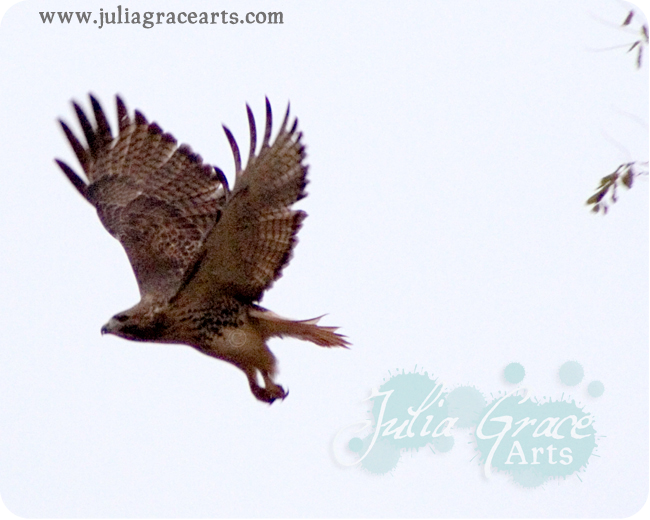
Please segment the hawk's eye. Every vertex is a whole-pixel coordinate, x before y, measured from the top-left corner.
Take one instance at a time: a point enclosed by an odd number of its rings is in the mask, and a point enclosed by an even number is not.
[[[124,314],[120,315],[117,315],[113,318],[115,319],[119,322],[122,323],[126,322],[128,320],[128,316]]]

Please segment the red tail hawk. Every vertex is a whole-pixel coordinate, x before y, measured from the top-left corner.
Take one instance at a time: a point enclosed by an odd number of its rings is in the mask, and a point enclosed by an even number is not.
[[[115,316],[100,330],[129,340],[187,344],[206,354],[231,363],[244,371],[255,398],[269,403],[288,394],[273,380],[277,362],[265,343],[270,337],[292,336],[326,347],[349,345],[332,327],[317,326],[318,319],[295,321],[283,318],[257,305],[263,294],[279,277],[291,258],[296,238],[306,213],[289,208],[305,195],[307,165],[296,118],[288,130],[289,108],[275,140],[271,145],[272,112],[267,98],[265,133],[260,150],[256,156],[256,127],[251,109],[247,106],[251,144],[246,168],[242,170],[239,148],[231,132],[223,126],[235,159],[236,178],[233,190],[229,190],[227,179],[220,169],[208,165],[186,145],[177,146],[176,139],[136,111],[134,121],[130,118],[122,100],[117,96],[119,135],[114,138],[102,108],[94,97],[90,96],[96,122],[94,128],[78,104],[73,104],[88,145],[83,146],[62,120],[61,125],[86,175],[87,183],[60,159],[56,161],[73,185],[96,208],[102,224],[124,246],[137,280],[142,300],[137,305]],[[264,381],[264,388],[257,383],[258,370]]]

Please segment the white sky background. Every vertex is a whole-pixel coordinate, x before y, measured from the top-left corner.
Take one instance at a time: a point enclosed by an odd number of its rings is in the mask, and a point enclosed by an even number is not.
[[[624,162],[648,159],[648,62],[639,72],[626,48],[602,50],[637,38],[619,27],[630,6],[617,1],[254,2],[120,2],[131,11],[284,11],[284,26],[112,26],[42,25],[39,10],[114,10],[119,3],[27,1],[12,7],[0,24],[0,331],[0,495],[11,512],[28,517],[214,516],[331,517],[523,516],[604,517],[631,515],[645,503],[648,479],[648,180],[642,179],[603,217],[591,214],[584,203],[602,177]],[[270,407],[254,400],[241,371],[182,346],[132,343],[98,333],[110,316],[137,303],[138,290],[125,254],[55,165],[54,156],[81,170],[56,120],[60,116],[81,134],[69,101],[74,98],[89,108],[87,92],[95,92],[115,125],[114,93],[122,94],[131,112],[136,108],[233,177],[232,155],[220,125],[228,124],[246,155],[249,146],[245,103],[249,102],[262,128],[264,95],[269,95],[278,124],[288,100],[299,119],[310,163],[309,197],[298,204],[309,213],[292,263],[262,303],[279,314],[302,319],[329,313],[322,323],[340,326],[354,345],[350,351],[322,349],[293,339],[270,342],[280,364],[279,382],[292,393]],[[338,429],[368,416],[362,400],[394,370],[424,367],[452,387],[471,383],[488,396],[509,388],[501,374],[512,360],[526,367],[525,383],[541,396],[571,395],[596,416],[599,448],[584,474],[525,490],[502,474],[485,480],[467,434],[459,434],[452,452],[405,454],[393,474],[380,476],[335,464],[330,445]],[[566,360],[578,360],[585,368],[585,382],[570,391],[561,385],[556,372]],[[594,378],[605,383],[604,396],[590,399],[585,388]]]

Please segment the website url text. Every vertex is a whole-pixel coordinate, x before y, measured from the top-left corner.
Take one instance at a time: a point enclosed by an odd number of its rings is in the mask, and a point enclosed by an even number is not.
[[[153,12],[149,11],[141,13],[137,11],[129,12],[128,7],[123,10],[120,4],[114,12],[105,12],[101,7],[99,14],[99,25],[97,19],[92,16],[93,12],[39,12],[42,22],[51,24],[57,21],[61,24],[69,24],[74,21],[80,24],[89,23],[98,24],[99,30],[106,25],[123,24],[140,25],[147,30],[158,24],[240,24],[283,24],[283,12],[249,12],[240,18],[239,13],[226,11],[216,12]]]

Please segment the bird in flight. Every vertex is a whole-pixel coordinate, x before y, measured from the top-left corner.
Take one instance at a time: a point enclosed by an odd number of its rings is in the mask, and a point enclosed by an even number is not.
[[[257,151],[257,132],[252,110],[247,106],[250,135],[250,150],[246,166],[243,170],[239,148],[231,132],[224,127],[235,161],[235,181],[232,191],[222,170],[207,164],[185,144],[178,146],[174,137],[136,111],[132,120],[121,97],[116,96],[119,133],[114,137],[99,101],[90,95],[96,125],[91,122],[77,103],[72,103],[87,142],[83,145],[63,121],[59,121],[85,174],[86,181],[61,160],[55,160],[78,192],[95,207],[103,225],[124,247],[138,283],[141,299],[138,304],[112,317],[100,331],[130,340],[186,344],[205,354],[232,363],[246,374],[253,396],[267,404],[288,394],[275,380],[276,360],[266,343],[269,338],[291,336],[325,347],[346,347],[349,342],[332,327],[319,326],[317,319],[298,321],[284,318],[256,304],[290,261],[306,213],[290,207],[305,196],[307,167],[301,132],[297,132],[297,118],[289,128],[289,107],[275,140],[271,144],[272,110],[266,98],[266,123],[261,148]]]

